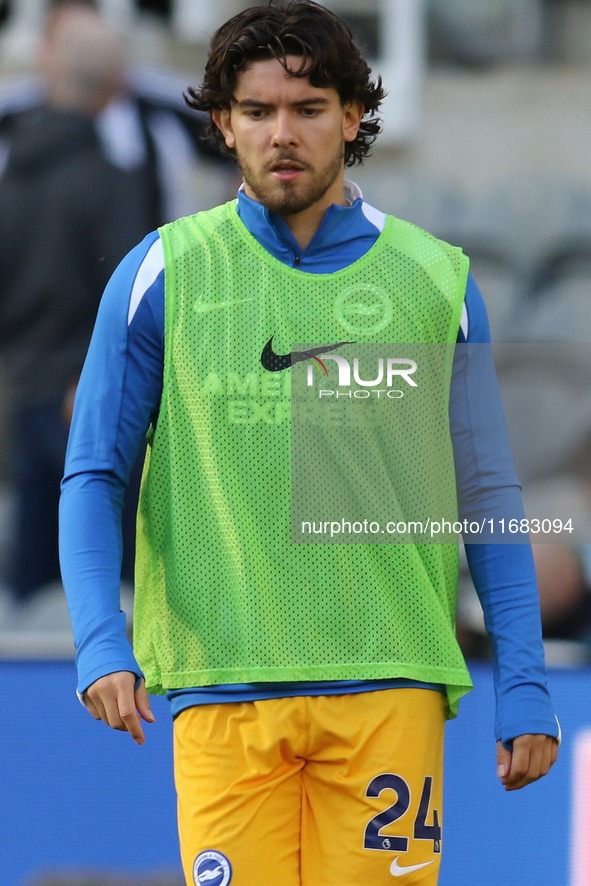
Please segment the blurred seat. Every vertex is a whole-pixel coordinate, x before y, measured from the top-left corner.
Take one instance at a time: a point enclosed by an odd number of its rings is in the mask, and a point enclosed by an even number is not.
[[[514,343],[495,346],[495,360],[513,454],[518,475],[523,482],[551,475],[568,467],[568,458],[591,425],[591,351],[583,344]]]
[[[427,176],[418,174],[411,170],[395,169],[370,162],[366,165],[345,173],[362,188],[365,201],[383,211],[410,222],[441,238],[450,239],[453,233],[457,231],[466,212],[465,204],[458,189],[452,185]]]
[[[517,61],[527,61],[538,57],[542,46],[543,28],[543,0],[430,0],[432,46],[435,57],[458,61],[471,65],[482,65],[506,60]]]
[[[522,339],[530,341],[549,342],[591,342],[591,232],[587,238],[580,236],[573,240],[557,244],[543,256],[534,272],[529,297],[523,304],[519,324]]]
[[[472,269],[490,311],[493,340],[513,342],[534,339],[529,330],[538,305],[542,303],[543,289],[564,276],[582,276],[591,266],[590,254],[591,235],[591,192],[572,179],[533,173],[516,176],[492,187],[481,197],[471,202],[455,239],[472,259]],[[551,337],[547,340],[564,340]]]

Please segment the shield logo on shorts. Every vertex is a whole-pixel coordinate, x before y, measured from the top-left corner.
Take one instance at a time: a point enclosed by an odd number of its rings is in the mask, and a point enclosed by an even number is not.
[[[193,869],[193,875],[195,886],[228,886],[232,878],[232,867],[227,857],[223,854],[215,850],[208,850],[199,853],[194,862]]]

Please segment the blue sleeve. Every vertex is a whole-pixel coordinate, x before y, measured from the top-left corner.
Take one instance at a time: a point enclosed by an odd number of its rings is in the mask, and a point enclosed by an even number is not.
[[[77,393],[68,447],[60,507],[60,557],[63,579],[74,633],[79,692],[84,692],[97,678],[119,670],[127,670],[142,675],[125,632],[125,615],[120,611],[121,513],[128,478],[149,426],[156,416],[161,396],[164,322],[164,286],[163,271],[144,294],[129,326],[128,315],[131,293],[138,270],[148,250],[158,237],[152,233],[122,261],[105,290]]]
[[[471,575],[484,612],[485,624],[492,642],[496,708],[495,735],[506,744],[520,734],[537,733],[558,737],[558,727],[547,688],[536,576],[530,544],[466,544],[466,554]],[[469,276],[465,302],[468,318],[467,347],[456,348],[450,403],[450,420],[454,450],[461,520],[470,519],[472,509],[490,516],[511,514],[517,516],[523,515],[519,482],[514,469],[504,415],[490,348],[469,346],[490,343],[490,333],[485,305],[474,279]]]

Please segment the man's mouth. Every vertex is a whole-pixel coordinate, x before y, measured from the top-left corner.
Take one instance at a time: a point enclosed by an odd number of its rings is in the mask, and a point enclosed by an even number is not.
[[[292,181],[299,177],[304,170],[304,166],[296,161],[288,160],[279,160],[272,164],[270,168],[272,175],[278,180],[284,182]]]

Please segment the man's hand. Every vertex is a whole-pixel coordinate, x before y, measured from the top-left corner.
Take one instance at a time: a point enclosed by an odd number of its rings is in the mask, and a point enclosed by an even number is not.
[[[155,722],[155,718],[150,708],[149,697],[145,687],[145,682],[142,678],[136,690],[133,689],[137,679],[134,673],[127,671],[118,671],[97,679],[84,693],[83,699],[91,715],[97,720],[102,720],[114,729],[129,732],[136,743],[142,745],[145,739],[140,717],[148,722]]]
[[[507,791],[518,790],[546,775],[556,760],[558,751],[558,741],[554,738],[541,734],[524,734],[514,738],[512,752],[506,749],[500,740],[497,744],[497,773]]]

